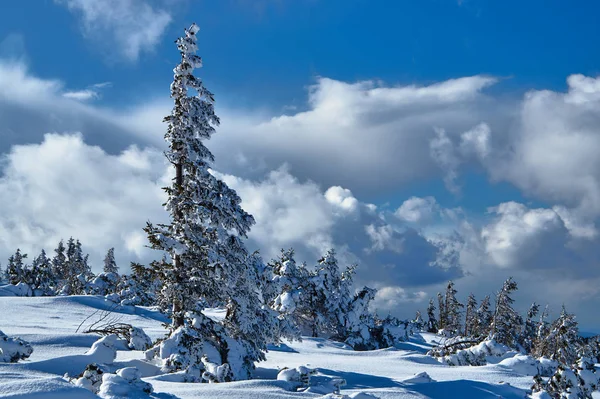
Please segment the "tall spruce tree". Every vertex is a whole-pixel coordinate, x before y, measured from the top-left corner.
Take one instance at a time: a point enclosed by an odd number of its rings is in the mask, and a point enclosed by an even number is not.
[[[115,260],[114,251],[114,247],[108,250],[106,255],[104,259],[104,264],[103,269],[104,273],[111,273],[118,274],[119,270],[118,266]]]
[[[25,282],[26,278],[26,268],[23,260],[27,258],[27,254],[21,253],[20,249],[17,249],[14,255],[9,258],[6,270],[7,281],[11,284],[17,284],[21,282]]]
[[[175,67],[170,91],[174,104],[171,114],[164,119],[168,126],[165,138],[169,148],[165,153],[167,160],[174,166],[175,176],[171,185],[165,188],[167,195],[166,209],[170,215],[170,223],[155,225],[149,222],[145,228],[152,248],[168,253],[171,261],[160,264],[162,286],[159,301],[163,308],[169,307],[172,319],[170,339],[184,346],[186,353],[196,354],[184,362],[165,359],[173,370],[188,367],[199,367],[204,344],[215,347],[221,358],[210,360],[232,370],[233,378],[247,378],[255,361],[263,359],[268,341],[276,341],[277,337],[269,336],[273,312],[263,306],[260,295],[257,271],[252,269],[256,265],[242,243],[255,219],[240,206],[241,200],[234,190],[213,175],[209,169],[214,157],[204,143],[212,136],[219,121],[214,111],[214,96],[192,72],[202,66],[202,59],[196,54],[198,26],[194,24],[176,41],[182,61]],[[207,306],[226,306],[226,315],[222,322],[216,322],[204,316],[201,311]],[[229,353],[234,346],[245,353],[229,357]],[[228,365],[236,359],[242,359],[243,366]],[[165,350],[161,350],[159,355],[169,357]],[[183,341],[178,338],[182,334],[189,338]],[[186,325],[186,312],[191,315]],[[231,377],[223,377],[216,380],[225,380]]]
[[[440,292],[438,292],[437,297],[438,302],[439,326],[438,324],[439,329],[444,329],[446,325],[447,321],[447,313],[446,313],[444,297]]]
[[[490,296],[488,295],[484,297],[476,311],[476,314],[473,327],[471,328],[471,332],[472,336],[477,337],[488,336],[493,316],[490,307]]]
[[[511,277],[504,282],[502,289],[498,293],[496,297],[496,305],[491,326],[490,336],[498,342],[510,347],[514,347],[523,323],[521,316],[514,310],[513,306],[514,300],[511,296],[518,288],[516,283]]]
[[[471,293],[468,298],[466,308],[465,315],[465,319],[464,336],[474,336],[474,330],[476,325],[477,311],[477,302],[475,296]]]
[[[167,269],[165,285],[170,288],[164,292],[172,306],[172,328],[183,326],[185,311],[195,308],[196,301],[201,298],[213,302],[228,302],[236,294],[231,290],[235,285],[235,271],[248,255],[240,238],[245,238],[255,220],[241,208],[239,196],[223,182],[210,173],[209,169],[214,157],[204,143],[214,132],[219,120],[214,111],[214,96],[192,72],[202,66],[202,60],[196,53],[198,27],[194,23],[176,43],[181,55],[181,61],[174,70],[174,80],[171,86],[171,95],[175,104],[171,114],[163,120],[169,124],[165,138],[169,146],[165,156],[175,169],[175,177],[171,186],[164,188],[169,197],[165,205],[170,214],[171,224],[154,226],[149,222],[145,229],[152,247],[169,253],[172,259],[172,265],[163,265]],[[191,88],[197,95],[190,93]]]
[[[436,308],[435,307],[433,298],[431,298],[428,305],[427,312],[428,318],[427,327],[427,331],[431,333],[435,333],[439,330],[438,326],[438,322],[435,316],[435,312]]]
[[[447,287],[444,300],[444,306],[446,317],[444,329],[454,335],[460,334],[461,326],[460,316],[461,312],[460,309],[465,306],[459,302],[456,297],[457,290],[454,287],[454,283],[451,281],[449,281]]]

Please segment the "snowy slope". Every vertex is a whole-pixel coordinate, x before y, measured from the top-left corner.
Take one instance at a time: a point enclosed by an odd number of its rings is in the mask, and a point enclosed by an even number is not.
[[[115,369],[132,365],[138,366],[145,380],[153,385],[155,398],[279,398],[319,397],[319,394],[290,392],[288,382],[275,380],[280,368],[307,365],[320,371],[316,379],[331,376],[345,379],[348,383],[341,391],[346,394],[364,392],[383,398],[524,398],[532,382],[532,377],[518,372],[528,372],[526,368],[518,367],[518,359],[508,359],[498,364],[479,367],[452,367],[441,364],[425,354],[435,336],[423,334],[397,348],[365,352],[355,352],[345,345],[322,339],[304,338],[303,342],[292,342],[269,351],[268,360],[259,364],[255,380],[221,384],[196,384],[172,382],[169,375],[158,375],[157,367],[143,363],[143,352],[126,350],[125,344],[118,348],[117,359],[111,367]],[[97,310],[107,309],[112,305],[102,298],[74,296],[36,298],[0,297],[0,329],[10,336],[18,336],[30,342],[34,349],[33,356],[16,364],[0,363],[0,398],[81,398],[96,397],[91,392],[68,383],[60,378],[66,373],[72,376],[79,374],[87,364],[95,361],[94,355],[85,354],[99,337],[75,332],[84,319]],[[119,321],[141,327],[154,339],[164,336],[164,316],[154,311],[138,307],[122,307],[114,311]],[[429,377],[413,377],[424,371]]]

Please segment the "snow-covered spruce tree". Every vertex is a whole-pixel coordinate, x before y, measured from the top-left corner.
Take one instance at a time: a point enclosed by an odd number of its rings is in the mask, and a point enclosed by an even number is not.
[[[64,268],[65,272],[64,279],[64,284],[61,290],[62,294],[71,295],[78,295],[85,294],[85,289],[87,284],[93,277],[90,266],[88,264],[88,255],[83,255],[82,245],[79,240],[75,240],[71,237],[67,242],[66,257]]]
[[[350,311],[347,316],[347,323],[346,327],[347,335],[345,342],[351,346],[356,350],[367,350],[376,349],[377,347],[373,341],[373,333],[375,325],[375,320],[373,315],[369,309],[370,303],[374,300],[377,290],[367,287],[363,287],[354,297],[350,305]]]
[[[519,343],[526,353],[531,353],[533,348],[536,343],[537,338],[538,326],[539,322],[535,320],[538,316],[539,312],[539,304],[534,302],[528,310],[524,324],[523,330],[520,334],[519,339]]]
[[[534,383],[531,390],[535,393],[544,393],[549,397],[553,399],[593,399],[592,393],[598,390],[599,383],[597,374],[592,359],[583,357],[577,363],[570,367],[560,364],[557,370],[551,378],[546,382],[538,374],[534,378]]]
[[[21,282],[25,282],[26,276],[26,270],[25,265],[23,260],[27,258],[27,254],[22,254],[20,250],[21,249],[17,249],[14,255],[9,257],[6,272],[7,279],[9,284],[15,285]]]
[[[523,324],[522,318],[512,306],[515,300],[511,298],[511,294],[517,290],[517,284],[511,277],[505,281],[501,290],[497,293],[496,300],[496,305],[491,324],[490,338],[501,344],[505,345],[512,348],[516,347],[518,336]]]
[[[435,311],[436,309],[434,303],[433,298],[431,298],[428,305],[427,312],[428,317],[427,326],[427,332],[433,333],[437,333],[439,329],[438,324],[438,322],[435,316]]]
[[[104,296],[109,295],[116,294],[117,288],[120,281],[120,277],[118,273],[118,267],[115,260],[114,253],[114,248],[110,248],[105,256],[104,261],[103,272],[94,277],[86,286],[86,293],[96,295],[100,295]],[[116,299],[116,297],[111,297],[111,299]]]
[[[488,294],[481,302],[477,309],[473,325],[471,331],[472,336],[477,337],[486,337],[489,333],[490,327],[492,320],[493,316],[490,307],[490,297]]]
[[[264,285],[263,294],[266,303],[279,314],[279,319],[282,324],[287,326],[283,329],[287,331],[284,335],[294,338],[299,338],[302,327],[307,324],[306,316],[311,313],[307,306],[308,302],[305,298],[306,292],[306,287],[310,274],[304,264],[298,265],[294,258],[294,250],[290,248],[287,251],[282,249],[279,257],[273,260],[266,266],[265,271],[269,273],[265,278],[267,279]]]
[[[109,295],[109,298],[124,305],[152,306],[157,304],[157,297],[163,285],[160,271],[157,264],[150,267],[146,267],[138,263],[132,262],[130,267],[132,272],[128,275],[120,276],[117,286],[115,290],[115,295]],[[165,262],[159,262],[160,266]]]
[[[31,268],[31,288],[34,295],[41,295],[43,296],[54,295],[54,288],[56,285],[55,277],[53,271],[51,260],[47,257],[46,252],[42,249],[40,254],[33,260]]]
[[[444,328],[445,331],[451,335],[457,335],[461,333],[461,313],[460,309],[464,307],[456,298],[456,294],[457,292],[452,281],[449,281],[447,287],[444,300],[444,307],[446,318]]]
[[[475,297],[472,293],[468,296],[465,314],[465,319],[464,336],[468,337],[469,336],[473,336],[474,328],[476,324],[477,312],[477,302]]]
[[[439,330],[443,330],[445,328],[447,320],[447,314],[445,308],[445,304],[444,297],[439,291],[437,295],[438,305],[438,310],[439,318],[438,316],[439,324]]]
[[[67,274],[66,265],[66,249],[63,240],[60,240],[58,244],[56,249],[54,250],[55,254],[52,260],[52,268],[56,281],[55,291],[59,291],[62,286]]]
[[[118,275],[119,271],[119,269],[115,260],[114,251],[114,247],[108,250],[106,255],[104,259],[104,263],[103,272],[106,273],[113,273]]]
[[[568,367],[574,364],[578,357],[578,351],[581,346],[577,322],[574,315],[567,312],[563,305],[560,316],[553,322],[552,322],[544,336],[540,337],[534,346],[532,352],[537,357],[546,357],[556,361]]]
[[[352,297],[350,290],[352,284],[356,266],[352,265],[343,272],[340,271],[334,249],[330,249],[318,262],[316,273],[317,277],[316,284],[317,301],[316,306],[322,316],[321,329],[320,333],[327,333],[338,339],[345,340],[346,333],[347,315],[349,311],[349,307]]]
[[[219,120],[214,111],[214,97],[193,74],[194,69],[202,66],[201,58],[196,55],[198,27],[194,23],[176,43],[181,55],[181,62],[176,66],[171,91],[174,107],[170,115],[163,119],[169,124],[165,138],[169,146],[165,156],[175,169],[175,177],[171,186],[165,188],[168,198],[165,205],[171,220],[167,225],[154,225],[149,222],[145,228],[152,248],[169,253],[172,262],[162,262],[161,273],[164,284],[160,294],[162,304],[170,303],[171,335],[149,354],[163,358],[165,370],[188,370],[191,381],[241,379],[250,377],[255,361],[264,359],[264,351],[268,340],[264,337],[272,323],[266,321],[271,313],[261,304],[257,278],[242,240],[254,222],[253,218],[241,208],[239,195],[211,173],[209,167],[214,158],[204,143],[214,132]],[[227,309],[224,321],[217,322],[203,315],[202,310],[207,306],[224,305]]]

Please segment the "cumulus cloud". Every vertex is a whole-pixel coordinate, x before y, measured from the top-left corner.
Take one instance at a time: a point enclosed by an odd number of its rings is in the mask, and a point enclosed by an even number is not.
[[[63,5],[80,18],[83,32],[86,37],[92,39],[95,45],[103,46],[103,51],[111,51],[118,48],[119,55],[130,61],[137,61],[141,53],[151,51],[159,42],[166,28],[172,20],[171,14],[164,9],[152,6],[149,2],[142,0],[54,0],[58,4]]]
[[[422,224],[430,222],[438,211],[439,206],[434,198],[430,196],[422,198],[416,197],[412,197],[402,203],[402,205],[395,211],[395,215],[399,218],[407,222],[418,224]]]
[[[566,260],[561,256],[557,258],[557,255],[564,254],[568,236],[568,231],[559,215],[551,209],[529,209],[521,203],[509,202],[498,205],[490,211],[498,216],[493,222],[483,228],[481,234],[484,241],[486,250],[494,263],[500,267],[551,267]]]
[[[110,155],[98,147],[85,144],[80,135],[68,135],[46,134],[42,143],[16,146],[5,156],[0,181],[0,201],[3,205],[0,215],[0,240],[3,244],[0,250],[3,259],[18,247],[27,252],[37,253],[41,248],[51,251],[60,239],[72,236],[81,239],[96,266],[109,247],[115,247],[121,265],[127,265],[129,260],[147,260],[149,254],[144,248],[145,242],[138,239],[147,220],[158,222],[165,220],[166,215],[161,206],[165,199],[163,191],[159,189],[169,181],[162,154],[156,150],[131,147],[117,155]]]
[[[318,182],[328,187],[338,185],[351,188],[357,196],[375,192],[389,192],[400,184],[440,174],[429,155],[429,140],[435,137],[434,126],[441,126],[449,130],[463,132],[480,122],[489,101],[481,91],[494,83],[495,79],[479,76],[473,76],[425,86],[384,86],[371,81],[348,83],[320,77],[309,91],[308,110],[290,115],[282,115],[245,126],[222,126],[223,135],[216,135],[212,144],[216,155],[230,151],[243,153],[250,164],[278,165],[287,162],[299,178],[318,176]],[[247,174],[246,167],[230,162],[224,167],[237,175]]]
[[[593,78],[580,75],[572,75],[567,79],[568,89],[566,93],[543,90],[530,91],[526,94],[520,109],[518,122],[508,136],[505,145],[493,148],[495,155],[483,163],[493,179],[508,181],[530,196],[571,208],[578,208],[579,212],[594,218],[600,215],[600,159],[597,155],[600,151],[600,78]]]

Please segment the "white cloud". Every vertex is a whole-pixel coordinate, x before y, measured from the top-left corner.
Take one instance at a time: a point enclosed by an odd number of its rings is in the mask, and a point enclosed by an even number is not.
[[[480,122],[486,110],[487,100],[481,91],[496,81],[479,75],[426,86],[405,86],[389,87],[370,81],[347,83],[321,77],[309,90],[308,110],[290,115],[283,115],[244,124],[230,121],[232,115],[242,122],[247,116],[225,112],[224,123],[211,144],[219,163],[236,175],[247,175],[247,166],[237,164],[232,156],[220,157],[219,154],[242,153],[249,164],[265,164],[271,166],[288,163],[299,178],[318,176],[318,182],[328,187],[339,185],[350,188],[355,195],[363,196],[368,193],[389,191],[402,184],[440,174],[429,155],[429,140],[435,137],[434,126],[441,126],[453,131],[465,131]],[[232,159],[225,165],[225,158]]]
[[[154,7],[144,0],[55,0],[58,4],[65,5],[71,11],[80,17],[83,31],[86,37],[93,39],[95,45],[104,46],[103,50],[110,51],[114,48],[118,49],[120,55],[131,61],[137,61],[141,53],[152,51],[159,41],[172,19],[171,15],[166,10]]]
[[[165,220],[166,215],[161,206],[165,198],[161,187],[167,184],[166,166],[162,154],[158,151],[133,147],[118,155],[109,155],[100,148],[84,144],[80,135],[68,135],[46,134],[42,143],[15,147],[6,156],[0,178],[0,201],[3,205],[0,214],[0,240],[3,244],[0,253],[4,259],[18,247],[28,252],[36,253],[42,248],[51,251],[56,245],[59,239],[73,236],[80,239],[97,266],[109,247],[115,247],[122,266],[127,266],[129,260],[147,259],[148,253],[139,237],[147,220],[158,222]]]
[[[402,205],[395,211],[395,215],[406,222],[419,224],[420,223],[426,223],[430,222],[438,211],[439,206],[434,198],[430,196],[422,198],[416,197],[412,197],[402,203]]]
[[[88,89],[83,89],[85,90],[73,91],[68,91],[62,94],[66,98],[82,101],[98,98],[98,93],[95,91]]]
[[[491,129],[487,124],[482,123],[461,134],[461,138],[460,149],[463,155],[468,156],[473,154],[482,159],[486,158],[489,154],[491,150],[490,146],[491,134]]]
[[[430,153],[431,157],[444,173],[444,182],[447,189],[454,194],[460,194],[460,188],[456,181],[458,177],[458,168],[462,160],[456,155],[453,143],[447,135],[445,130],[440,128],[435,129],[436,136],[429,141]]]
[[[485,249],[492,260],[497,266],[506,268],[513,267],[535,268],[540,267],[551,267],[564,262],[565,258],[559,255],[565,252],[565,246],[568,240],[568,231],[559,215],[551,209],[529,209],[523,205],[515,202],[501,203],[491,211],[498,216],[494,221],[483,228],[481,234],[485,244]]]
[[[373,308],[379,311],[396,310],[400,307],[406,307],[407,303],[417,303],[422,305],[428,298],[427,292],[421,291],[411,291],[398,286],[386,286],[378,289],[375,299],[372,304],[372,308]],[[405,317],[414,316],[406,314]]]
[[[600,78],[592,78],[579,75],[573,75],[568,78],[568,91],[564,93],[545,90],[528,92],[521,106],[518,122],[511,134],[507,135],[504,145],[498,145],[493,148],[493,156],[483,162],[493,179],[508,181],[530,196],[571,208],[578,208],[578,212],[594,218],[600,215],[600,127]]]
[[[92,99],[96,99],[100,97],[100,90],[113,85],[109,82],[105,82],[101,83],[95,84],[87,88],[82,90],[68,91],[63,92],[62,96],[66,98],[81,101],[87,101]]]

